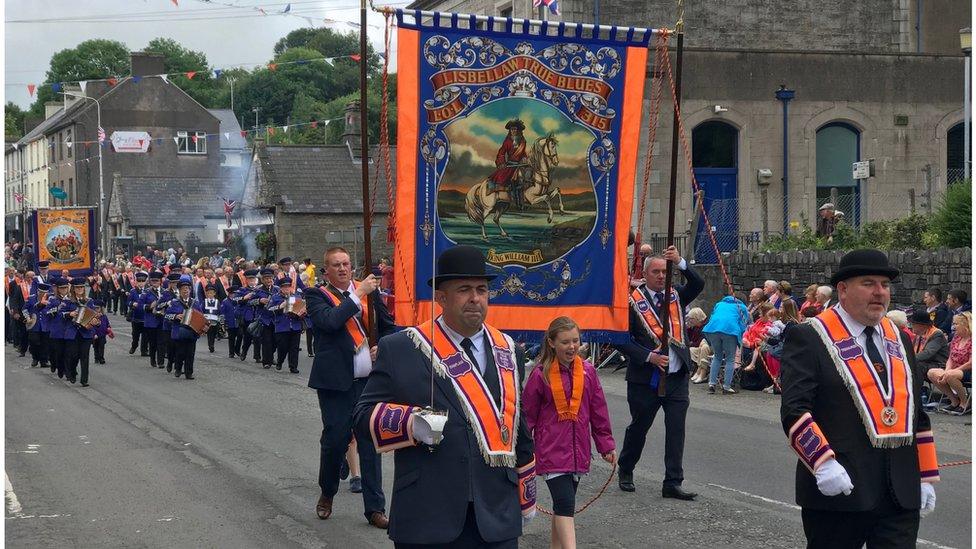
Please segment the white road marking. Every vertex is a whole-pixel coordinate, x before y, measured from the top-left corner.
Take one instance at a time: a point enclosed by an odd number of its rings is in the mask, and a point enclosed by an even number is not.
[[[717,484],[710,483],[706,485],[724,490],[736,493],[760,500],[764,502],[778,505],[795,510],[801,510],[799,506],[747,492]],[[933,547],[937,549],[955,549],[951,547],[943,545],[927,540],[920,538],[917,539],[917,544]]]
[[[5,487],[5,496],[6,510],[8,514],[17,514],[21,513],[22,508],[14,491],[6,471],[4,471]]]

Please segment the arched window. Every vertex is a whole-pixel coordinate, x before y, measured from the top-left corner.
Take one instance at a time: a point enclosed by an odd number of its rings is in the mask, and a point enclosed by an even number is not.
[[[958,123],[950,128],[947,132],[946,138],[947,148],[947,176],[946,180],[950,184],[963,178],[964,170],[964,123]]]
[[[692,137],[693,145],[692,149],[693,163],[694,168],[735,168],[737,164],[737,138],[738,130],[733,126],[725,122],[712,120],[705,122],[694,128]]]
[[[818,206],[832,200],[835,200],[835,208],[844,212],[848,220],[859,225],[860,211],[860,192],[858,180],[853,179],[852,164],[860,159],[860,132],[851,125],[840,122],[832,122],[821,127],[816,134],[816,181]],[[836,190],[832,199],[832,188]]]

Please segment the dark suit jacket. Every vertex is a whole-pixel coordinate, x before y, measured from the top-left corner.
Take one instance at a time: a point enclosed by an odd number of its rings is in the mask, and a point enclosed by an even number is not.
[[[921,351],[916,355],[916,359],[918,367],[923,376],[932,368],[945,368],[949,355],[949,345],[946,334],[938,331],[929,338]]]
[[[352,386],[354,378],[354,343],[345,326],[347,320],[359,312],[359,308],[351,297],[342,299],[337,306],[333,307],[323,294],[324,286],[307,290],[304,295],[307,307],[307,318],[314,333],[315,357],[309,379],[308,386],[312,388],[339,391],[346,391]],[[377,322],[377,331],[380,337],[393,333],[395,328],[392,318],[389,314],[378,291],[374,291],[370,296],[370,300],[374,302]]]
[[[953,314],[945,303],[940,303],[935,310],[934,326],[948,336],[951,332]]]
[[[629,311],[629,330],[632,341],[615,347],[629,359],[625,381],[646,384],[650,383],[653,371],[657,367],[647,362],[648,354],[657,347],[643,328],[637,312],[630,306]],[[686,282],[685,286],[675,287],[683,307],[687,306],[700,294],[704,287],[704,281],[689,265],[685,271],[678,271],[684,275]],[[682,363],[684,368],[690,368],[692,363],[689,349],[671,346],[669,352],[677,353]],[[685,314],[683,308],[681,315]]]
[[[851,495],[824,496],[817,487],[815,476],[798,460],[796,471],[796,503],[802,507],[811,509],[855,512],[873,510],[887,490],[901,507],[908,509],[920,509],[920,475],[916,444],[887,449],[875,448],[871,444],[854,403],[821,339],[810,325],[803,324],[791,329],[785,341],[782,360],[781,379],[782,388],[781,419],[786,432],[804,413],[809,412],[820,427],[836,455],[836,459],[847,471],[854,485]],[[930,430],[930,421],[921,404],[922,376],[916,365],[916,358],[907,336],[899,330],[914,376],[914,407],[916,411],[915,433]]]
[[[521,513],[518,491],[518,476],[514,467],[490,467],[486,464],[451,382],[434,375],[434,409],[448,410],[449,418],[444,431],[444,439],[433,452],[422,446],[403,447],[394,452],[395,467],[390,517],[389,536],[395,542],[421,544],[444,544],[456,539],[464,526],[468,504],[473,502],[479,530],[484,541],[494,542],[515,538],[521,535]],[[376,403],[384,402],[425,407],[431,402],[431,368],[429,358],[419,351],[406,331],[380,339],[377,360],[356,409],[355,423],[363,437],[370,438],[370,417]],[[532,461],[534,448],[524,417],[520,414],[516,442],[517,464],[521,466]],[[516,349],[520,387],[524,376],[525,355]],[[493,358],[489,358],[491,367],[495,367]]]

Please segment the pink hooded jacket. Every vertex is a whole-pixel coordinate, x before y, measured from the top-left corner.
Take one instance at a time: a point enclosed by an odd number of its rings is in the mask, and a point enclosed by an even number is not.
[[[529,430],[533,432],[537,474],[570,472],[587,473],[590,467],[591,455],[590,432],[599,454],[604,454],[613,451],[615,447],[606,399],[596,371],[590,362],[584,360],[584,387],[576,422],[559,421],[550,386],[544,380],[543,369],[540,364],[530,374],[522,396],[522,410]],[[567,399],[572,393],[572,377],[568,370],[561,367],[560,372]]]

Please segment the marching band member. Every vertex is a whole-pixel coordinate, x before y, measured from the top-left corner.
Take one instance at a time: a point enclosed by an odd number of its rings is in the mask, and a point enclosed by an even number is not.
[[[256,363],[260,363],[262,359],[261,354],[261,339],[253,337],[248,328],[251,323],[259,319],[259,310],[260,304],[257,290],[257,279],[259,271],[255,269],[250,269],[244,272],[246,284],[239,291],[236,299],[240,311],[242,344],[240,356],[241,361],[246,361],[248,350],[253,343],[254,349],[253,358]]]
[[[158,332],[162,324],[162,318],[156,309],[161,299],[161,283],[163,276],[162,272],[154,271],[149,274],[148,286],[143,291],[139,301],[144,311],[143,322],[143,337],[148,341],[147,349],[151,367],[155,368],[157,364],[157,357],[159,353],[158,344]]]
[[[13,337],[14,345],[18,352],[18,357],[24,357],[28,349],[28,337],[25,318],[23,314],[24,306],[31,293],[33,273],[19,270],[15,272],[13,283],[10,286],[10,295],[8,305],[12,319]]]
[[[511,338],[485,323],[488,311],[488,282],[495,277],[485,273],[485,259],[479,248],[455,245],[437,258],[435,275],[427,284],[436,286],[434,298],[443,313],[432,321],[380,339],[376,363],[356,408],[355,420],[361,448],[371,442],[379,452],[395,451],[395,480],[388,535],[398,548],[423,547],[516,547],[524,525],[535,513],[535,465],[532,439],[521,411],[520,387],[526,359]],[[441,436],[419,412],[427,405],[449,414]],[[431,385],[437,385],[439,390],[431,394]]]
[[[843,256],[830,282],[837,288],[840,303],[788,332],[783,353],[781,420],[792,448],[799,457],[796,469],[796,502],[800,505],[804,530],[809,548],[858,547],[916,547],[920,515],[934,510],[936,499],[933,484],[939,480],[936,449],[929,419],[921,403],[922,373],[918,370],[911,342],[885,315],[891,299],[890,285],[900,272],[889,264],[886,252],[864,249],[852,251]]]
[[[290,372],[294,374],[299,373],[298,367],[299,349],[305,314],[297,315],[285,311],[286,307],[297,299],[302,299],[302,291],[294,286],[292,280],[288,277],[279,279],[279,292],[272,297],[268,305],[268,310],[272,312],[274,320],[274,335],[277,352],[276,369],[280,371],[285,360],[287,358]]]
[[[144,324],[145,310],[141,302],[141,297],[144,291],[146,282],[148,275],[144,272],[137,272],[135,276],[134,284],[129,294],[128,303],[129,310],[131,311],[131,319],[132,341],[129,354],[133,355],[138,345],[140,351],[140,355],[144,357],[148,355],[148,337],[144,332]]]
[[[94,324],[81,325],[76,322],[83,308],[91,308],[93,300],[86,298],[88,283],[85,277],[77,277],[70,280],[71,287],[69,296],[63,301],[63,306],[60,313],[65,322],[62,338],[65,342],[65,367],[68,380],[72,384],[76,383],[78,375],[78,365],[81,364],[81,386],[88,387],[90,353],[92,341]]]
[[[96,311],[100,313],[99,322],[94,328],[92,343],[94,357],[94,361],[98,364],[105,364],[105,347],[107,342],[107,338],[114,338],[114,333],[111,327],[108,316],[105,312],[104,303],[100,300],[94,300],[92,304]]]
[[[354,409],[366,385],[375,357],[367,339],[370,310],[369,301],[374,301],[378,334],[382,337],[393,332],[394,325],[377,293],[378,280],[371,275],[359,283],[354,282],[349,254],[342,248],[336,247],[325,251],[326,284],[306,293],[307,315],[315,332],[316,354],[308,383],[317,393],[323,428],[320,443],[319,486],[322,492],[315,508],[319,519],[328,519],[332,514],[333,500],[338,490],[341,468],[352,434]],[[360,460],[364,515],[372,526],[383,529],[390,525],[385,513],[385,497],[383,493],[381,461],[366,431],[356,435]]]
[[[153,312],[159,319],[160,324],[157,333],[157,366],[161,369],[165,366],[168,372],[171,371],[173,360],[171,349],[171,322],[165,318],[165,312],[171,301],[177,298],[178,293],[176,285],[180,278],[180,274],[174,271],[169,273],[162,282],[159,301],[153,308]]]
[[[34,321],[28,332],[29,348],[32,359],[31,367],[36,367],[40,365],[48,368],[49,338],[48,316],[43,313],[48,304],[48,295],[51,289],[49,285],[42,282],[34,284],[35,292],[29,298],[24,307],[24,315],[33,317]]]
[[[210,326],[207,332],[207,341],[210,354],[215,352],[214,344],[219,331],[220,301],[217,297],[217,287],[213,284],[208,284],[205,289],[205,297],[202,301],[202,308],[208,321],[210,321]]]
[[[278,289],[273,283],[275,278],[274,269],[266,268],[260,271],[261,277],[261,286],[258,287],[255,293],[257,302],[259,306],[258,312],[261,323],[263,327],[260,340],[261,348],[262,364],[265,369],[270,369],[274,363],[275,341],[274,337],[273,316],[267,307],[271,297],[277,293]]]
[[[189,276],[183,276],[178,283],[179,297],[171,302],[165,313],[172,325],[171,332],[171,339],[175,353],[174,360],[175,378],[185,374],[185,380],[193,380],[196,342],[199,336],[193,329],[182,324],[186,311],[191,308],[203,313],[201,302],[193,300],[191,296],[193,281]]]
[[[37,270],[33,282],[32,292],[36,292],[36,288],[37,284],[44,283],[50,285],[49,270],[49,261],[43,260],[37,262]]]
[[[234,297],[240,289],[235,279],[234,283],[228,287],[228,297],[221,302],[220,307],[220,316],[223,320],[227,334],[228,348],[228,358],[235,358],[241,351],[240,349],[242,340],[238,308],[235,302]]]
[[[56,289],[56,295],[48,300],[48,306],[43,313],[48,316],[50,351],[51,349],[51,373],[57,372],[59,379],[65,378],[65,371],[67,346],[64,337],[66,322],[61,313],[63,304],[69,299],[68,295],[70,288],[70,280],[56,275],[51,279]]]
[[[685,421],[689,404],[689,371],[693,364],[686,342],[684,307],[695,299],[704,288],[704,281],[680,256],[676,248],[672,245],[660,256],[646,258],[644,265],[645,283],[632,291],[630,299],[630,325],[631,343],[617,347],[630,359],[626,374],[627,398],[632,420],[626,430],[619,461],[619,488],[627,492],[634,492],[633,470],[640,458],[648,432],[659,409],[663,409],[665,416],[665,475],[662,488],[662,497],[691,501],[697,494],[682,489],[683,475],[682,461],[685,435]],[[686,285],[672,289],[669,313],[670,341],[666,344],[662,343],[663,330],[660,323],[660,309],[664,302],[664,288],[668,261],[674,263],[685,278]],[[666,396],[659,397],[657,389],[662,373],[665,377]]]

